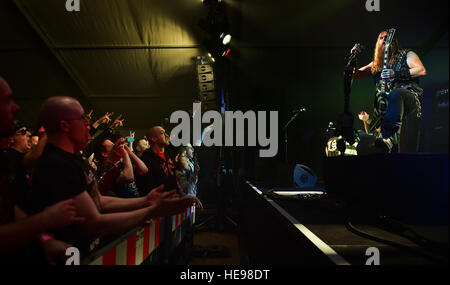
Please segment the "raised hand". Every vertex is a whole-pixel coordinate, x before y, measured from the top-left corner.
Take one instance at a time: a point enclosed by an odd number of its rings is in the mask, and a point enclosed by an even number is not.
[[[92,120],[93,109],[92,108],[88,114],[86,114],[86,117],[89,118],[89,120]]]
[[[132,151],[128,145],[126,144],[124,144],[123,147],[125,151],[126,151],[129,155]]]
[[[101,124],[105,123],[109,123],[111,120],[110,116],[114,115],[113,114],[113,112],[107,112],[106,114],[101,117],[91,125],[95,128],[96,128]]]
[[[160,197],[156,200],[152,206],[150,207],[152,211],[149,213],[150,217],[161,216],[169,216],[177,214],[182,212],[195,203],[195,199],[189,196],[179,197],[174,189],[172,191],[161,193]]]
[[[108,112],[97,120],[101,123],[107,123],[111,122],[111,118],[110,117],[115,113],[113,112]]]
[[[364,125],[365,132],[368,133],[368,126],[367,121],[369,118],[370,117],[365,111],[361,111],[359,115],[358,116],[359,119],[363,121]]]
[[[204,209],[203,205],[200,200],[196,197],[195,198],[195,204],[197,208],[199,208],[200,211],[203,211]]]
[[[97,166],[94,161],[94,154],[93,152],[89,158],[88,157],[88,162],[91,167],[96,171],[97,171]]]
[[[118,116],[114,121],[110,127],[112,129],[117,128],[115,127],[123,126],[123,123],[124,119],[121,120],[122,116],[122,114]]]
[[[117,140],[114,145],[111,152],[109,154],[108,160],[112,163],[114,164],[118,162],[125,154],[126,152],[125,148],[125,144],[126,142],[124,138],[121,138]]]
[[[179,197],[179,196],[174,189],[168,192],[163,192],[164,190],[164,185],[160,185],[160,186],[151,190],[149,194],[146,196],[149,203],[149,205],[150,205],[154,204],[156,200],[162,196],[162,194],[167,193],[171,193],[170,198],[175,198]],[[165,195],[164,197],[166,197]]]
[[[63,228],[70,225],[74,223],[83,223],[85,220],[85,218],[77,216],[74,200],[73,199],[69,199],[57,203],[53,205],[46,208],[43,212],[45,219],[48,224],[49,228],[53,229],[58,228]]]
[[[359,115],[358,116],[359,119],[364,122],[368,120],[370,116],[365,111],[361,111]]]

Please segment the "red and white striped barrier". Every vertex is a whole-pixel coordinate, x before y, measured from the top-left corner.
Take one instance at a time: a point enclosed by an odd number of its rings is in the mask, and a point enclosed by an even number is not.
[[[89,265],[137,265],[142,263],[159,245],[165,237],[164,228],[163,224],[167,223],[171,224],[171,232],[175,231],[182,223],[185,219],[190,219],[193,225],[195,222],[195,206],[192,206],[182,213],[173,216],[165,217],[160,217],[153,219],[151,223],[138,229],[137,231],[111,249],[100,257],[89,263]]]

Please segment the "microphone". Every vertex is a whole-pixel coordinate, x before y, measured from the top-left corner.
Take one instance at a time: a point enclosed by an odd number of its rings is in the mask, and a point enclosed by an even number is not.
[[[346,55],[345,59],[350,59],[348,58],[353,57],[361,53],[365,48],[365,46],[358,43],[356,43],[352,49],[352,51],[347,55]]]
[[[357,42],[354,46],[355,49],[350,53],[352,54],[358,54],[365,49],[365,46],[358,43]]]
[[[307,111],[306,108],[302,108],[304,107],[297,109],[292,111],[293,114],[302,112],[306,112]]]

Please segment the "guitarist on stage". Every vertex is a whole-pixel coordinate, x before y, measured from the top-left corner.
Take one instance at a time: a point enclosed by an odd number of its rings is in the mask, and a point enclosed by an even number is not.
[[[410,50],[401,49],[396,36],[391,37],[391,42],[387,42],[389,32],[395,35],[395,29],[383,30],[378,36],[375,48],[373,61],[363,67],[356,69],[353,75],[354,80],[373,76],[377,87],[377,92],[375,100],[375,110],[381,110],[381,115],[376,118],[371,118],[367,121],[369,132],[374,132],[377,128],[381,127],[381,133],[382,137],[378,138],[375,145],[380,148],[383,152],[391,152],[393,146],[398,144],[398,138],[403,118],[416,111],[417,117],[421,117],[421,98],[423,91],[419,84],[418,78],[426,75],[426,70],[424,66],[416,53]],[[384,103],[379,99],[380,90],[379,86],[381,82],[388,83],[385,85],[387,90]],[[358,47],[355,45],[351,52]],[[387,54],[387,59],[385,62],[385,54]]]

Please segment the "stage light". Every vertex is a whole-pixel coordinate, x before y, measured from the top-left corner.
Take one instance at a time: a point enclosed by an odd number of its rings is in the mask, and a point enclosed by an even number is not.
[[[226,35],[223,33],[222,32],[220,39],[221,37],[223,45],[228,45],[231,41],[232,38],[230,34],[226,34]]]
[[[224,57],[228,55],[229,55],[229,54],[231,50],[232,49],[228,49],[222,53],[222,57],[223,55]]]
[[[208,56],[212,62],[215,62],[215,60],[211,53],[207,53]]]

